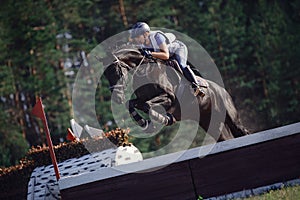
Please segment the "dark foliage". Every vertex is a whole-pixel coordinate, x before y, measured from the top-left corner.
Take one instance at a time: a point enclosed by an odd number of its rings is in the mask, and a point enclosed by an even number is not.
[[[20,161],[20,164],[7,168],[0,168],[0,188],[1,198],[14,199],[20,199],[22,196],[25,200],[27,193],[27,186],[32,172],[36,167],[43,166],[51,165],[52,164],[50,155],[48,147],[34,147],[30,149],[25,158]],[[54,147],[56,158],[59,163],[71,158],[77,158],[87,154],[91,153],[91,148],[94,152],[98,152],[109,148],[113,148],[118,146],[122,146],[131,145],[128,141],[128,134],[129,130],[118,129],[107,132],[104,138],[84,139],[77,141],[70,142],[66,143],[62,143]],[[89,145],[89,150],[85,149],[85,145]]]

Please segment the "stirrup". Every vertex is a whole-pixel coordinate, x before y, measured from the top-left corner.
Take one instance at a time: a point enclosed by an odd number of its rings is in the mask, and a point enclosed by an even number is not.
[[[193,86],[196,86],[194,88],[195,92],[194,90],[194,95],[195,97],[199,95],[200,97],[204,97],[205,95],[204,91],[199,85],[193,84]]]

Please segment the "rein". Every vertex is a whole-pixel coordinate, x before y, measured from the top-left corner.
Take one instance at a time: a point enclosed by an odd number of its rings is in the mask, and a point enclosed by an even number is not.
[[[143,56],[143,57],[138,65],[135,69],[133,73],[133,75],[134,75],[144,60],[145,58],[145,56]]]
[[[126,71],[129,67],[130,68],[127,64],[121,61],[116,57],[116,61],[113,62],[114,65],[115,63],[118,67],[117,69],[120,74],[122,74],[121,79],[121,81],[122,79],[121,84],[116,84],[112,86],[109,86],[109,88],[112,92],[114,89],[123,90],[124,88],[124,83],[126,87],[127,85],[127,83],[125,78],[123,74],[122,68],[124,68]]]
[[[113,55],[116,59],[116,60],[112,63],[117,64],[122,67],[128,69],[133,68],[131,67],[127,64],[119,59],[117,56]],[[138,69],[143,62],[145,58],[145,56],[143,56],[143,57],[139,63],[135,68],[136,68],[135,71]]]
[[[131,67],[126,63],[118,58],[117,56],[113,55],[116,59],[113,63],[114,65],[115,63],[118,67],[119,73],[122,73],[123,74],[123,71],[120,69],[123,68],[127,70],[133,68]],[[110,88],[108,89],[112,90],[120,88],[118,89],[124,89],[124,85],[120,84],[116,84],[116,85],[108,87]],[[143,57],[137,66],[136,66],[134,71],[133,74],[137,73],[136,72],[143,62],[145,58],[145,56],[143,56]],[[126,87],[128,84],[126,80],[125,80],[124,76],[122,76],[122,81],[125,85]]]

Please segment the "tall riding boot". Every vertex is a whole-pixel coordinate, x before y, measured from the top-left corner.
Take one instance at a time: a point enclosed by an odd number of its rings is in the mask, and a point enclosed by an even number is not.
[[[198,85],[196,77],[193,71],[188,67],[188,66],[183,69],[182,68],[183,74],[188,81],[191,82],[192,86],[192,87],[194,90],[194,96],[197,96],[198,94],[203,97],[205,94],[202,88]]]

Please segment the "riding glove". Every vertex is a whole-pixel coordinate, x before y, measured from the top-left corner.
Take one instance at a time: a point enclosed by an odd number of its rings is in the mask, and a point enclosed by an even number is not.
[[[153,58],[153,57],[150,50],[144,49],[142,49],[141,52],[141,54],[147,58],[151,58],[149,59]]]

